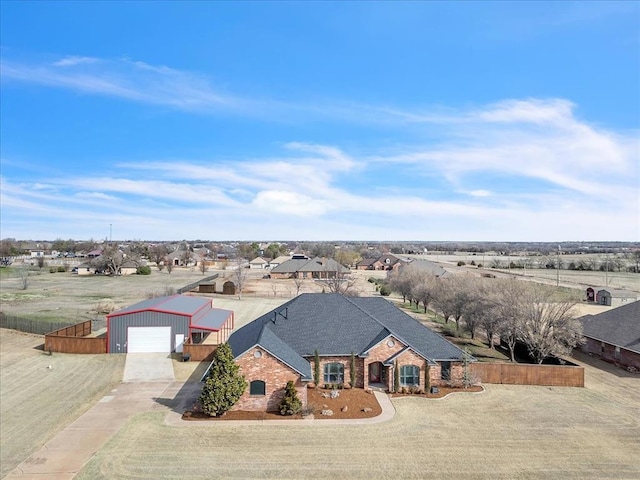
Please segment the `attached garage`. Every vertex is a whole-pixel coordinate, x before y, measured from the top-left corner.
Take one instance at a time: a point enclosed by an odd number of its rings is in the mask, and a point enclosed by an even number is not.
[[[171,295],[142,301],[107,316],[107,353],[161,353],[182,352],[185,344],[198,343],[208,336],[218,344],[226,341],[234,326],[233,311],[213,308],[212,298],[184,295]]]
[[[164,327],[128,327],[127,338],[127,353],[170,353],[172,349],[171,341],[172,329],[169,325]]]

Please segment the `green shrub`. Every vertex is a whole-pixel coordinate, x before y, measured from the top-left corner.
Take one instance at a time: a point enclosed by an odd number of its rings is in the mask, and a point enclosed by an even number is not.
[[[60,266],[57,268],[57,272],[59,272],[63,273],[67,271],[67,270],[64,266]]]
[[[294,382],[290,380],[287,384],[285,388],[285,393],[280,405],[280,411],[281,415],[293,415],[299,413],[302,409],[302,403],[298,397],[297,392],[295,388]]]
[[[146,266],[139,266],[136,273],[139,275],[150,275],[151,273],[151,269],[150,267],[145,265]]]
[[[427,364],[425,370],[425,393],[430,391],[431,384],[430,373],[430,366],[431,365]]]
[[[56,267],[50,267],[49,270],[50,273],[56,273],[58,271]]]
[[[457,266],[463,266],[467,264],[463,261],[458,261],[457,264]]]
[[[319,387],[320,375],[320,362],[319,353],[317,349],[314,352],[314,382],[316,386],[316,388]]]
[[[386,285],[385,284],[381,284],[379,287],[379,291],[381,296],[389,296],[391,292],[390,288]]]
[[[400,377],[399,366],[396,360],[394,368],[394,392],[399,392],[400,390]]]
[[[351,353],[350,364],[350,386],[355,389],[356,381],[356,367],[355,356],[354,352]]]

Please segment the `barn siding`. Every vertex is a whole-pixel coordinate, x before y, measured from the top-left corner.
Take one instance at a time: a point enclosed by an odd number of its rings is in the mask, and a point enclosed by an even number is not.
[[[108,349],[109,353],[126,353],[124,346],[127,341],[127,327],[153,327],[172,326],[171,343],[171,350],[175,350],[175,334],[181,333],[185,335],[185,340],[189,335],[189,316],[157,312],[153,311],[142,311],[109,318],[109,334]],[[118,350],[117,344],[120,344],[120,350]]]

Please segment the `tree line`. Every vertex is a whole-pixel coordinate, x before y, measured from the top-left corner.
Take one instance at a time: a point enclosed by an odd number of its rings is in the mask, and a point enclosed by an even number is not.
[[[389,275],[388,282],[391,289],[402,296],[404,302],[408,301],[424,309],[425,313],[429,309],[441,315],[446,323],[455,322],[456,330],[465,329],[474,340],[479,331],[485,334],[490,348],[494,349],[494,340],[497,336],[509,349],[511,361],[515,361],[515,349],[519,342],[525,345],[531,357],[539,364],[549,357],[556,357],[568,354],[582,340],[582,326],[575,313],[576,299],[559,294],[558,290],[545,285],[514,279],[483,278],[464,274],[438,278],[431,274],[405,268]]]

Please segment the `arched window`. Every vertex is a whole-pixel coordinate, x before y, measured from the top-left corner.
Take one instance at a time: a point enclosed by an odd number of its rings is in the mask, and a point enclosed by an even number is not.
[[[324,365],[324,383],[343,383],[344,375],[344,368],[343,364],[339,363],[328,363]]]
[[[419,376],[420,370],[418,366],[412,365],[405,365],[400,368],[400,384],[404,386],[414,386],[419,385]]]
[[[255,380],[250,383],[250,395],[260,396],[264,396],[266,393],[266,385],[264,381],[259,380]]]

